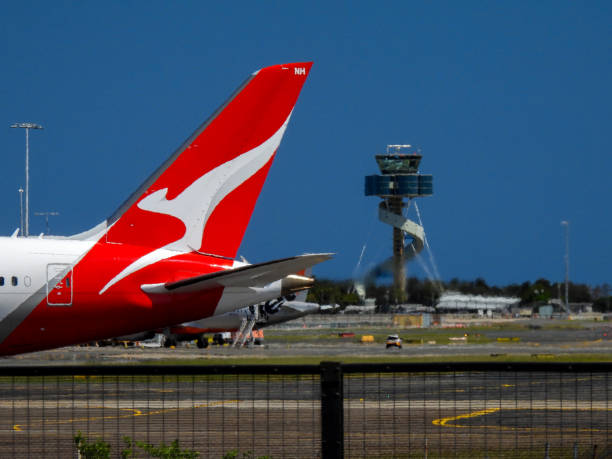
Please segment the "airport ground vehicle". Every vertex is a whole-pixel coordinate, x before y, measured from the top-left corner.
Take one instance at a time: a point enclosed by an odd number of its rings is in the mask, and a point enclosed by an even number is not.
[[[402,341],[398,334],[393,334],[388,336],[386,340],[386,347],[387,349],[392,348],[396,348],[401,349],[402,347]]]
[[[220,332],[214,334],[212,340],[212,344],[217,345],[231,344],[232,341],[232,337],[230,332]]]

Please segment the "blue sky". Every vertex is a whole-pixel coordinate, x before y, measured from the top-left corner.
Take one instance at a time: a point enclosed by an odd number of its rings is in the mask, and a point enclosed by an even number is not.
[[[390,228],[376,221],[377,198],[363,196],[363,176],[378,172],[373,156],[392,143],[410,143],[423,149],[422,172],[434,174],[435,196],[419,201],[428,238],[443,279],[481,277],[496,285],[540,278],[562,280],[564,244],[561,220],[570,220],[571,280],[593,284],[612,283],[611,147],[612,2],[539,1],[299,2],[161,2],[157,1],[63,2],[23,2],[6,3],[0,18],[0,147],[2,154],[0,233],[9,235],[19,224],[18,188],[24,184],[24,132],[8,128],[13,122],[30,121],[42,124],[46,130],[31,133],[31,211],[60,211],[50,222],[53,234],[70,234],[85,230],[107,217],[255,69],[278,63],[309,60],[315,61],[239,252],[253,263],[305,252],[332,251],[338,255],[315,270],[321,277],[350,278],[365,244],[364,266],[371,266],[391,254]],[[31,215],[31,233],[44,231],[44,219]],[[408,271],[423,277],[422,269],[414,264]]]

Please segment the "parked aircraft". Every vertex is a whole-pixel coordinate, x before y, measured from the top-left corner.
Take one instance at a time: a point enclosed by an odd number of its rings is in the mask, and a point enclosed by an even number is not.
[[[166,346],[175,345],[180,341],[190,341],[195,340],[199,348],[206,347],[208,343],[205,334],[224,332],[238,332],[239,339],[243,342],[248,338],[252,330],[258,330],[273,325],[293,320],[311,314],[333,309],[331,305],[321,306],[316,303],[310,303],[302,300],[306,298],[294,299],[295,295],[286,296],[223,314],[167,328],[164,332]]]
[[[228,312],[257,302],[269,300],[310,285],[311,278],[285,277],[329,258],[329,254],[304,255],[251,265],[234,260],[252,211],[312,63],[295,63],[264,68],[251,75],[225,104],[197,129],[194,134],[105,221],[88,231],[68,238],[47,237],[31,238],[11,237],[0,240],[0,355],[10,355],[114,337],[168,326]]]

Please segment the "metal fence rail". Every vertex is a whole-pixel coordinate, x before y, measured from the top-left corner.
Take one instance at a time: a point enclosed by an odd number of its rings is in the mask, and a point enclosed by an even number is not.
[[[178,440],[180,447],[199,452],[201,457],[220,458],[232,451],[259,457],[511,457],[606,457],[612,453],[609,437],[612,426],[610,402],[612,364],[475,364],[342,364],[326,362],[319,365],[295,366],[248,365],[244,366],[146,366],[0,367],[0,457],[76,457],[74,437],[80,430],[89,441],[101,439],[110,444],[113,458],[127,447],[123,437],[156,445]]]

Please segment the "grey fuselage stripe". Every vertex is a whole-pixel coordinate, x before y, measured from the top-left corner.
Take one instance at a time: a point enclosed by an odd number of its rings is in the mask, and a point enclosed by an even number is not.
[[[91,249],[86,251],[76,260],[74,264],[67,264],[67,268],[56,274],[52,280],[48,279],[39,290],[35,292],[16,308],[7,315],[0,323],[0,345],[8,337],[47,296],[48,292],[54,289],[57,284],[80,262]],[[58,305],[57,307],[72,307],[70,306],[62,306]],[[50,281],[54,281],[52,285]],[[74,287],[73,292],[74,295]]]
[[[0,343],[2,343],[26,318],[44,299],[46,295],[47,284],[45,283],[38,291],[34,293],[3,319],[0,323]]]

